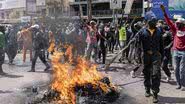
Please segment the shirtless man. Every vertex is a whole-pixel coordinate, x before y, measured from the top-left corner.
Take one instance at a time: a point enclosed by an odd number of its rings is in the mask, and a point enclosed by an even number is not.
[[[32,59],[32,35],[30,30],[28,29],[30,28],[23,28],[21,32],[19,38],[18,36],[18,41],[22,40],[23,42],[23,63],[25,63],[26,59],[26,53],[28,49],[30,52],[30,62]]]

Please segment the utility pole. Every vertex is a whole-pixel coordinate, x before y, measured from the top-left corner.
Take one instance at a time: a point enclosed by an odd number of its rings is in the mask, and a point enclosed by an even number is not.
[[[88,21],[91,21],[92,19],[92,0],[87,0],[87,6],[88,10],[87,8],[88,12]]]

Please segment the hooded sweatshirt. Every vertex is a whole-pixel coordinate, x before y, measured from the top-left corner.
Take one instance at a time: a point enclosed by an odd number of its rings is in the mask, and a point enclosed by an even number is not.
[[[185,27],[180,30],[179,30],[175,24],[171,21],[167,15],[168,14],[163,15],[165,16],[165,20],[170,27],[174,38],[173,44],[173,48],[171,49],[181,51],[185,51]]]

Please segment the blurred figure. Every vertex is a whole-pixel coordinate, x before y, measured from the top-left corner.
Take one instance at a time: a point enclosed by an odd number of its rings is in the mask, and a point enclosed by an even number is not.
[[[164,44],[164,56],[162,62],[162,68],[164,71],[167,77],[166,79],[167,83],[170,79],[171,81],[171,73],[169,67],[168,69],[168,64],[169,64],[172,57],[171,56],[171,49],[173,45],[172,36],[171,32],[169,30],[168,26],[164,26],[163,42]]]
[[[16,26],[10,27],[9,31],[6,35],[6,45],[5,52],[7,53],[9,61],[9,64],[13,64],[13,61],[15,57],[17,54],[18,46],[17,37],[17,33],[18,29],[16,27],[18,26],[14,25]]]
[[[102,23],[99,27],[98,32],[99,33],[98,38],[98,44],[99,50],[98,57],[100,62],[102,56],[102,64],[105,64],[106,58],[106,52],[107,54],[106,49],[107,43],[106,45],[107,41],[107,40],[105,36],[104,26]]]
[[[4,74],[2,67],[3,63],[4,63],[5,55],[5,49],[4,51],[5,45],[5,27],[4,26],[0,26],[0,74]]]
[[[53,31],[49,31],[49,46],[48,50],[49,53],[47,55],[47,58],[49,58],[49,54],[50,53],[53,55],[55,48],[55,38],[52,32]]]
[[[126,44],[127,37],[126,32],[126,26],[125,25],[121,26],[120,24],[119,31],[119,39],[120,45],[122,50]],[[125,56],[125,52],[123,52],[121,58],[119,60],[121,63],[123,61]]]
[[[50,66],[46,60],[45,57],[46,59],[45,54],[45,48],[46,44],[45,46],[46,42],[45,44],[44,31],[41,29],[40,31],[39,25],[35,25],[31,27],[33,35],[33,57],[31,69],[29,72],[35,72],[35,65],[38,57],[39,57],[41,61],[45,64],[46,67],[44,71],[48,71],[50,67]]]
[[[97,59],[97,31],[98,33],[96,26],[96,22],[95,21],[91,21],[90,24],[90,26],[88,26],[88,30],[86,42],[87,42],[87,46],[85,52],[85,56],[87,60],[90,60],[91,59],[91,55],[92,57],[93,58],[95,63],[96,63]],[[94,54],[92,55],[90,54]]]
[[[115,26],[111,26],[110,31],[109,35],[110,33],[110,40],[109,47],[109,51],[112,53],[114,53],[114,48],[116,41],[115,28]]]
[[[116,26],[115,31],[115,50],[121,49],[120,48],[119,35],[119,31],[118,27],[120,26]]]
[[[185,87],[185,19],[183,18],[178,18],[178,19],[175,24],[171,21],[167,14],[165,10],[165,8],[162,4],[161,7],[161,8],[164,14],[165,20],[168,25],[169,25],[173,35],[173,49],[172,47],[173,51],[173,57],[172,55],[173,62],[173,66],[175,70],[176,79],[177,81],[177,85],[178,85],[176,89],[182,89],[180,88]]]
[[[30,53],[30,61],[32,61],[32,34],[29,28],[23,28],[21,32],[20,31],[20,36],[18,37],[18,41],[23,41],[23,63],[27,62],[26,61],[26,54],[28,49]]]

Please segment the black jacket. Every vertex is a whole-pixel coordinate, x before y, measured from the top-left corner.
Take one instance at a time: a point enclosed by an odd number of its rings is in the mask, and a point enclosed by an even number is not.
[[[33,38],[33,49],[36,50],[41,50],[46,48],[46,43],[47,45],[44,35],[44,33],[40,31],[36,31],[33,33],[36,33],[32,35],[34,35]]]
[[[158,52],[163,56],[164,51],[163,40],[162,35],[160,29],[156,28],[152,37],[150,32],[147,28],[143,28],[143,30],[142,28],[140,32],[139,30],[139,32],[136,36],[136,37],[142,45],[144,53],[147,53],[147,51],[152,51],[154,53]]]

